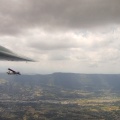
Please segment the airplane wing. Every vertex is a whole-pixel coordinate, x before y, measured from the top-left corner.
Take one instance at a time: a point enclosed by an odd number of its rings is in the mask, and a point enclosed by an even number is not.
[[[30,59],[26,57],[20,56],[15,53],[14,53],[8,49],[2,46],[0,46],[0,60],[4,60],[13,61],[35,61],[31,59]]]

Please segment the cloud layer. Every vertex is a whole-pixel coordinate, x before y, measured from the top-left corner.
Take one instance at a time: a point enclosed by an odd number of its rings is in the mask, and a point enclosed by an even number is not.
[[[98,26],[102,26],[112,24],[119,24],[120,22],[120,14],[119,16],[120,8],[119,6],[120,2],[119,0],[68,0],[33,0],[10,0],[12,1],[6,0],[1,0],[0,3],[0,22],[3,24],[0,24],[0,33],[3,34],[16,34],[25,30],[26,29],[39,28],[49,30],[63,30],[84,29],[93,28]]]
[[[0,0],[0,35],[1,45],[2,45],[20,54],[26,55],[41,62],[38,63],[32,63],[35,65],[27,65],[25,64],[23,69],[31,68],[31,72],[39,71],[44,73],[51,72],[61,71],[70,72],[85,72],[89,73],[99,72],[118,73],[120,68],[118,68],[120,57],[120,28],[119,30],[120,24],[120,6],[119,8],[120,0],[58,0],[6,0]],[[13,66],[21,68],[22,64],[13,63]],[[1,65],[3,64],[1,61]],[[10,63],[7,64],[10,65]]]

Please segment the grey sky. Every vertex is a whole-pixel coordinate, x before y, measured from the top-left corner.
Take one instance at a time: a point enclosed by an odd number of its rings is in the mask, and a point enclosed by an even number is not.
[[[97,73],[119,73],[120,70],[118,66],[120,65],[120,29],[120,1],[118,0],[57,0],[0,0],[0,40],[2,45],[18,53],[37,60],[40,62],[34,63],[21,63],[5,62],[1,61],[0,64],[3,72],[8,66],[11,67],[22,70],[24,72],[43,73],[62,72]]]

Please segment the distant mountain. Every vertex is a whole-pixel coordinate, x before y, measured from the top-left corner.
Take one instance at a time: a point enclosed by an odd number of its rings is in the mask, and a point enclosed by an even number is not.
[[[120,90],[120,74],[84,74],[66,73],[56,73],[44,75],[23,75],[19,76],[13,75],[2,74],[1,72],[0,77],[0,82],[3,86],[3,84],[14,83],[18,84],[20,86],[33,86],[31,87],[38,86],[42,86],[40,87],[49,86],[54,86],[62,88],[71,89],[80,89],[92,91],[93,90],[109,89],[114,90]],[[6,81],[5,83],[3,82],[4,80]]]
[[[41,74],[35,75],[10,75],[0,73],[0,101],[8,100],[12,101],[17,100],[26,101],[33,100],[31,101],[42,100],[55,100],[79,98],[84,98],[104,96],[120,96],[120,75],[118,74],[85,74],[65,73],[57,73],[42,75]]]

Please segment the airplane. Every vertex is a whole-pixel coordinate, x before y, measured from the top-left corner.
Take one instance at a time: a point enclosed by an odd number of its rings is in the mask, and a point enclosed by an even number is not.
[[[35,61],[26,57],[21,56],[16,54],[17,53],[14,53],[8,49],[2,46],[0,46],[0,60],[4,60],[13,61],[26,61],[27,63],[27,61],[31,62],[35,62]],[[15,75],[21,75],[20,72],[17,72],[9,68],[7,69],[9,70],[8,73],[7,71],[8,75],[14,74],[13,75],[17,74]]]
[[[27,63],[27,61],[31,62],[29,61],[33,62],[35,61],[29,58],[25,57],[24,57],[20,55],[18,55],[10,50],[2,46],[0,46],[0,60],[4,60],[13,61],[26,61]]]
[[[10,70],[6,73],[9,75],[21,75],[20,72],[17,72],[9,68],[7,69]]]

